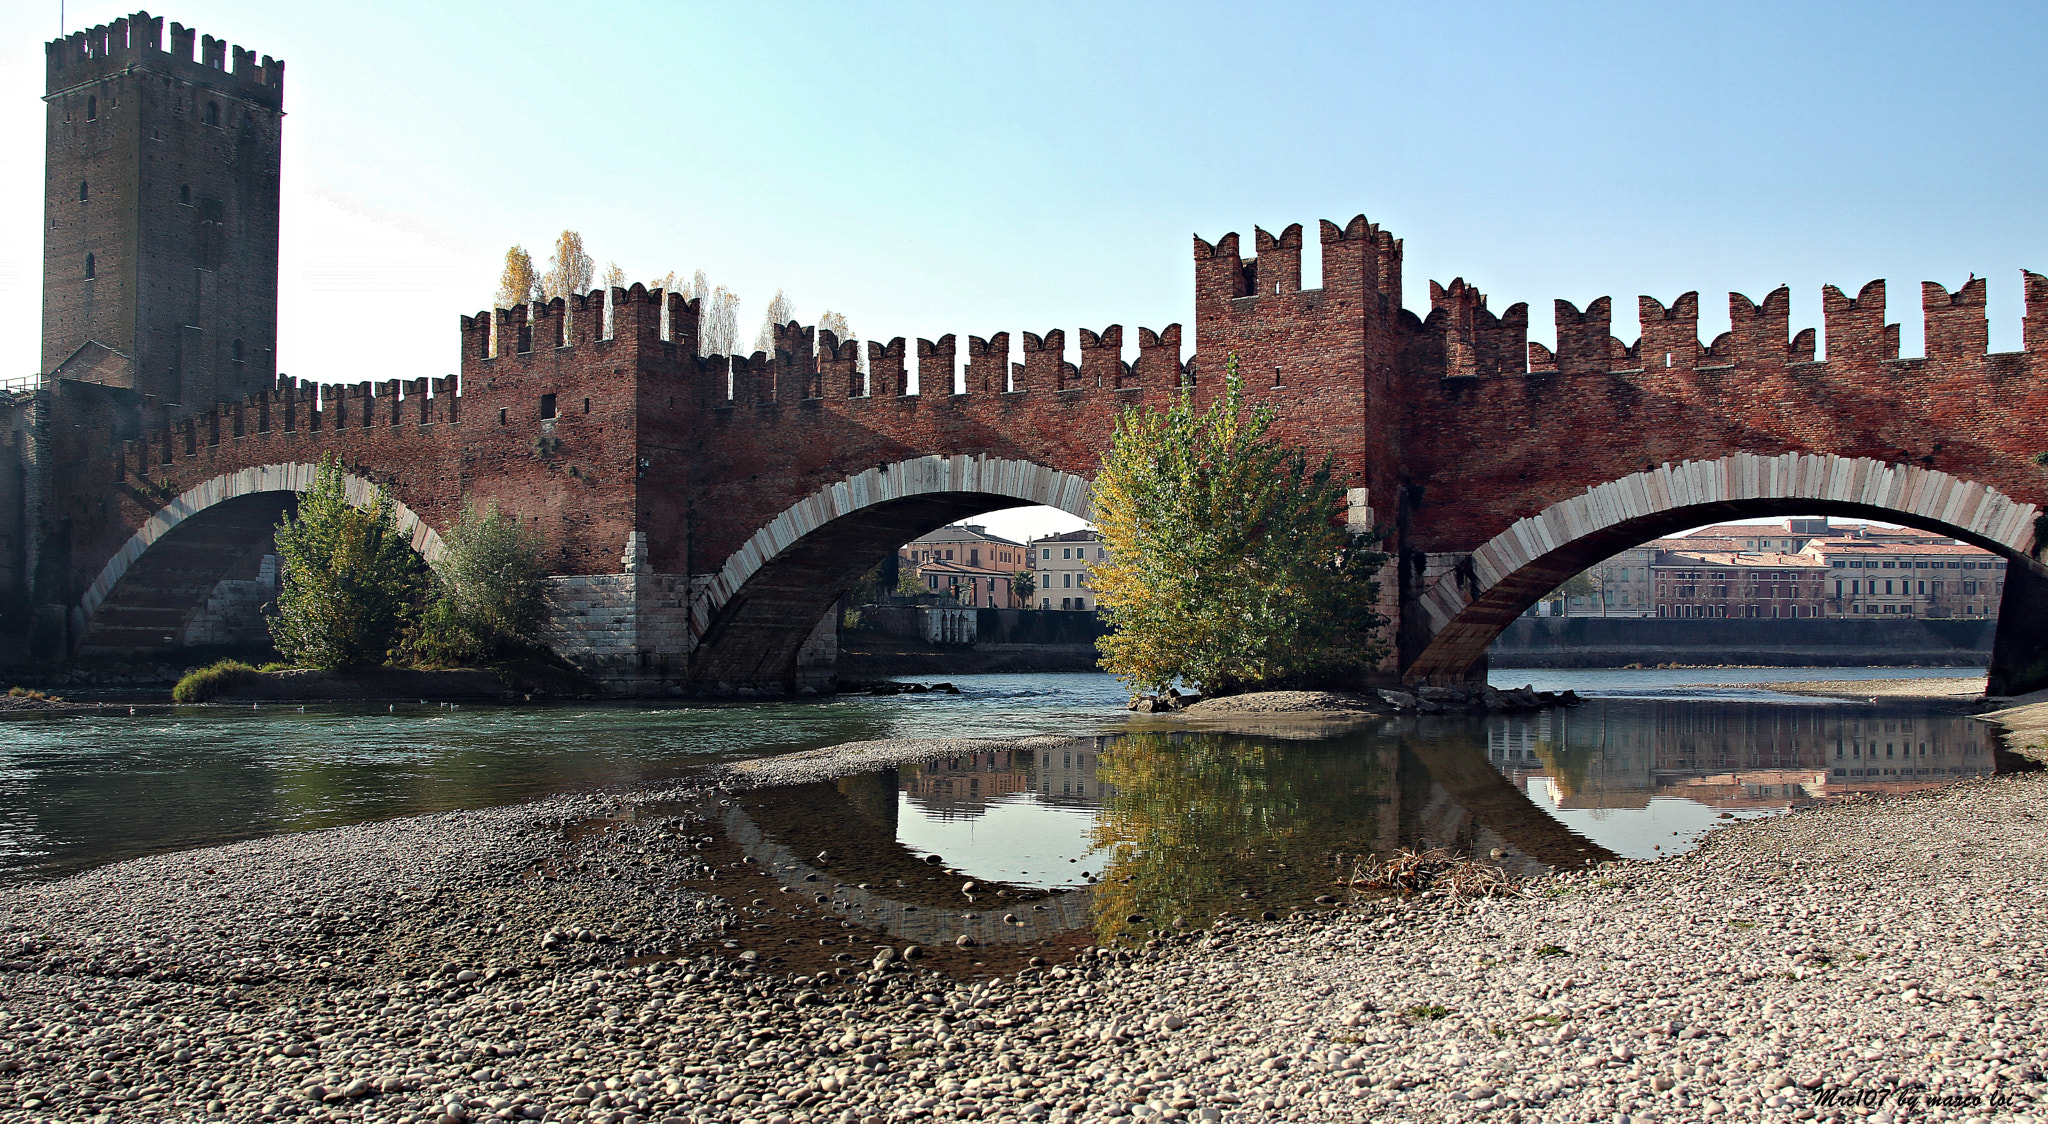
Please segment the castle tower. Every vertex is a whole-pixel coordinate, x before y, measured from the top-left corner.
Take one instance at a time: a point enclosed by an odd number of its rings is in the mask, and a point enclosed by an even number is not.
[[[47,374],[134,388],[150,421],[181,418],[265,387],[274,380],[278,263],[280,138],[283,64],[173,23],[166,41],[162,18],[140,13],[47,44],[46,196],[42,370]]]

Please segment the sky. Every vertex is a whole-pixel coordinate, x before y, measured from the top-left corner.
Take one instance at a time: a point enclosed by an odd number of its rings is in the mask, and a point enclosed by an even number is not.
[[[1528,301],[1534,339],[1551,342],[1551,300],[1615,296],[1614,334],[1635,339],[1635,296],[1701,291],[1703,339],[1727,329],[1726,294],[1792,286],[1793,329],[1818,325],[1819,288],[1885,277],[1905,356],[1920,354],[1919,282],[1988,277],[1993,350],[2019,348],[2020,269],[2048,270],[2048,129],[2038,67],[2048,42],[2048,5],[2037,3],[1337,4],[1148,4],[422,3],[184,0],[154,13],[287,61],[279,369],[302,378],[339,382],[449,374],[457,368],[457,317],[488,305],[505,248],[517,242],[542,259],[562,228],[581,230],[592,253],[640,280],[699,270],[740,293],[747,338],[778,287],[807,322],[833,308],[869,339],[1032,331],[1191,323],[1191,237],[1306,225],[1309,285],[1317,267],[1315,221],[1364,214],[1405,240],[1406,306],[1426,309],[1428,281],[1464,276],[1497,310]],[[0,380],[35,374],[42,178],[37,160],[12,160],[0,192]],[[59,34],[60,0],[1,0],[0,151],[41,152],[43,42]],[[128,14],[127,6],[63,0],[72,31]],[[1071,520],[990,515],[991,530],[1017,537],[1070,527]]]

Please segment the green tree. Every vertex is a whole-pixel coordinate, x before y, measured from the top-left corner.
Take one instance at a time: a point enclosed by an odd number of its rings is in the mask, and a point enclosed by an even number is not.
[[[319,464],[313,488],[301,497],[297,512],[279,525],[276,535],[281,584],[271,631],[278,650],[296,665],[326,669],[345,669],[388,663],[399,637],[414,616],[423,584],[424,566],[395,521],[392,501],[382,489],[374,490],[366,507],[351,503],[339,461],[330,453]]]
[[[1551,591],[1543,600],[1558,602],[1560,607],[1558,611],[1561,615],[1565,604],[1573,597],[1599,598],[1600,585],[1595,576],[1594,571],[1589,569],[1574,575]]]
[[[480,509],[466,503],[459,518],[444,539],[444,550],[432,578],[433,599],[422,623],[414,654],[422,662],[446,665],[487,659],[533,645],[544,613],[546,571],[541,559],[545,541],[539,533],[500,513],[494,500]]]
[[[1035,577],[1030,571],[1021,571],[1014,574],[1010,581],[1012,592],[1020,604],[1025,607],[1029,607],[1030,599],[1036,591]]]
[[[1124,410],[1094,486],[1094,516],[1111,558],[1095,565],[1093,583],[1113,631],[1098,641],[1102,667],[1138,690],[1158,690],[1180,681],[1214,696],[1282,686],[1357,685],[1386,653],[1375,634],[1387,621],[1376,609],[1379,593],[1374,577],[1386,556],[1372,548],[1379,535],[1349,535],[1342,522],[1347,500],[1332,458],[1315,465],[1269,432],[1276,414],[1267,406],[1246,409],[1235,355],[1227,362],[1224,392],[1204,413],[1195,411],[1188,387],[1167,410]]]
[[[898,583],[895,591],[898,595],[912,598],[932,592],[915,564],[900,564]]]

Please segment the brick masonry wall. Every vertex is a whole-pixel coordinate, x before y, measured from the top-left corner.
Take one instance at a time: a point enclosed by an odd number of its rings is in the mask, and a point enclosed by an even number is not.
[[[1528,344],[1526,307],[1495,315],[1463,281],[1432,286],[1426,318],[1401,308],[1400,242],[1362,219],[1322,226],[1323,286],[1302,286],[1299,227],[1256,235],[1257,258],[1239,257],[1237,236],[1195,244],[1198,355],[1182,360],[1180,326],[1139,331],[1136,361],[1121,359],[1122,327],[1077,333],[1079,363],[1064,358],[1065,332],[1019,333],[1023,362],[1011,361],[1008,335],[865,343],[872,370],[861,378],[850,345],[790,324],[772,356],[697,358],[695,304],[634,288],[462,319],[462,379],[312,388],[284,380],[265,392],[144,435],[109,391],[62,388],[52,396],[76,422],[52,427],[63,482],[54,492],[71,584],[87,579],[166,496],[242,466],[315,460],[327,451],[391,490],[433,527],[446,527],[464,498],[490,501],[547,533],[558,582],[557,642],[599,666],[671,676],[692,656],[687,603],[753,534],[795,503],[865,470],[934,454],[1010,458],[1091,477],[1122,407],[1166,405],[1184,379],[1203,405],[1219,391],[1225,356],[1237,354],[1251,400],[1275,407],[1279,434],[1335,461],[1355,508],[1391,534],[1383,593],[1407,662],[1430,638],[1409,609],[1486,539],[1559,501],[1665,461],[1804,451],[1923,466],[1995,486],[2024,503],[2048,503],[2048,479],[2033,458],[2048,447],[2048,391],[2035,367],[2048,344],[2048,279],[2027,275],[2027,353],[1983,355],[1983,285],[1925,288],[1929,356],[1897,359],[1896,327],[1881,323],[1882,286],[1826,294],[1825,342],[1786,331],[1787,294],[1731,299],[1735,329],[1709,344],[1697,340],[1697,298],[1641,302],[1643,338],[1627,345],[1609,335],[1610,301],[1557,306],[1558,348]],[[895,512],[907,522],[953,519],[1001,501],[964,499]],[[870,560],[847,554],[805,580],[850,581]],[[824,648],[792,639],[784,679]]]

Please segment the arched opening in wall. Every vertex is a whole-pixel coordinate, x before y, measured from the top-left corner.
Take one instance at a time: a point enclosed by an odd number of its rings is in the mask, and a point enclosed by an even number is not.
[[[840,601],[865,582],[870,604],[906,615],[905,628],[965,627],[982,619],[975,613],[1016,607],[1021,601],[1013,584],[1015,574],[1030,571],[1030,544],[989,531],[1001,516],[1057,498],[1059,509],[1075,524],[1087,506],[1087,480],[1021,462],[929,458],[880,469],[827,489],[781,514],[730,556],[700,600],[693,627],[699,639],[690,659],[690,677],[700,682],[739,685],[797,685],[819,668],[829,677],[838,639],[832,634]],[[909,552],[918,542],[950,528],[952,559],[911,558]]]
[[[258,655],[272,650],[265,611],[275,600],[277,585],[274,532],[279,523],[297,508],[297,492],[259,492],[221,502],[187,517],[138,555],[97,607],[78,643],[80,655],[127,655],[201,647],[241,648]]]
[[[1993,675],[2044,610],[2042,566],[2011,540],[2017,535],[2031,542],[2031,510],[1989,492],[2005,509],[1987,522],[1972,497],[1956,522],[1878,504],[1786,498],[1739,499],[1684,506],[1613,522],[1546,549],[1524,548],[1517,563],[1510,543],[1536,539],[1509,531],[1483,547],[1467,562],[1404,578],[1422,593],[1402,624],[1404,678],[1411,682],[1462,683],[1492,668],[1540,666],[1620,667],[1635,663],[1807,665],[1819,661],[1994,667]],[[1959,492],[1980,487],[1953,480]]]
[[[93,254],[88,253],[85,257],[84,264],[84,278],[88,280],[96,279],[96,260]]]

